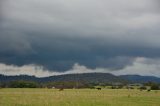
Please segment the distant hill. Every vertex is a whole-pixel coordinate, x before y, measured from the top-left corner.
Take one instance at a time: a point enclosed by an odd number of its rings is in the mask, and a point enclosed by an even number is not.
[[[42,83],[45,82],[55,82],[72,81],[82,81],[90,83],[94,82],[95,83],[128,83],[126,82],[132,83],[130,82],[137,83],[142,83],[150,81],[152,82],[156,82],[160,83],[160,78],[155,77],[151,76],[145,76],[133,75],[129,75],[115,76],[111,74],[107,73],[85,73],[83,74],[70,74],[64,75],[52,76],[48,77],[38,78],[34,76],[21,75],[19,76],[8,76],[0,75],[0,82],[7,82],[19,80],[29,81],[42,82]]]
[[[0,75],[0,82],[7,82],[21,80],[30,81],[34,81],[38,82],[41,81],[41,78],[38,78],[34,76],[23,75],[15,76],[10,76]]]
[[[42,82],[59,82],[63,81],[61,82],[66,81],[82,81],[92,83],[92,82],[96,83],[94,82],[101,83],[125,83],[128,81],[120,77],[112,75],[113,74],[103,73],[85,73],[83,74],[69,74],[65,75],[51,76],[50,77],[38,78],[34,76],[21,75],[19,76],[8,76],[0,75],[0,82],[7,82],[19,80],[31,81]]]
[[[120,77],[124,79],[131,81],[129,82],[138,83],[145,83],[151,81],[149,82],[153,82],[160,83],[160,78],[152,76],[147,76],[133,75],[121,75]]]

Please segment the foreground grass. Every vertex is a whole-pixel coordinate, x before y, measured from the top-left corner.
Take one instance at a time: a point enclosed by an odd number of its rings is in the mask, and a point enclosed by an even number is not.
[[[151,91],[151,92],[135,90],[130,90],[122,89],[116,90],[106,89],[98,91],[99,90],[92,89],[94,90],[89,89],[69,90],[60,91],[52,89],[0,89],[0,106],[160,106],[160,91]]]

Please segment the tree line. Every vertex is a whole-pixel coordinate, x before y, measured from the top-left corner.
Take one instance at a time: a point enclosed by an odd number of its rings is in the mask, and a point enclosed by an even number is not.
[[[46,83],[42,82],[28,81],[20,80],[15,80],[17,81],[4,82],[0,82],[0,88],[53,88],[62,89],[60,88],[69,89],[73,89],[73,88],[77,89],[84,88],[88,88],[92,89],[96,88],[96,86],[103,88],[105,88],[107,86],[111,86],[111,89],[121,89],[125,87],[128,89],[135,89],[132,87],[128,87],[128,85],[126,84],[121,84],[123,83],[118,84],[112,83],[102,83],[94,82],[90,83],[82,81],[67,81],[51,82],[44,82]],[[149,86],[151,90],[160,90],[160,84],[152,82],[146,82],[148,83],[144,83],[143,86],[139,87],[139,89],[146,90],[147,88],[147,86]]]

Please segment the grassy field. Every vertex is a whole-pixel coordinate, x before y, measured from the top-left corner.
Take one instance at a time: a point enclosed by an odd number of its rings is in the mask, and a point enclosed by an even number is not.
[[[78,89],[69,90],[59,91],[55,89],[0,89],[0,106],[160,106],[160,91],[151,91],[151,92],[135,90],[119,89],[120,90],[114,89],[116,90],[108,89],[97,90],[95,89],[82,89],[78,90]]]

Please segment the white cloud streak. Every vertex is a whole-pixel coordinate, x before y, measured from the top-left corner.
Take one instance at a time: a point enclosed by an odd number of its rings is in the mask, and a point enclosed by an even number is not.
[[[96,72],[105,73],[110,73],[116,75],[138,75],[153,76],[160,77],[160,59],[153,59],[141,57],[137,57],[133,63],[134,64],[125,67],[125,68],[117,70],[113,70],[102,68],[90,69],[85,66],[75,63],[73,67],[69,70],[64,72],[61,72],[46,70],[41,66],[33,65],[25,65],[20,67],[12,65],[10,65],[0,64],[0,74],[7,75],[32,75],[38,77],[42,77],[58,75],[69,74],[86,73],[92,73]]]

